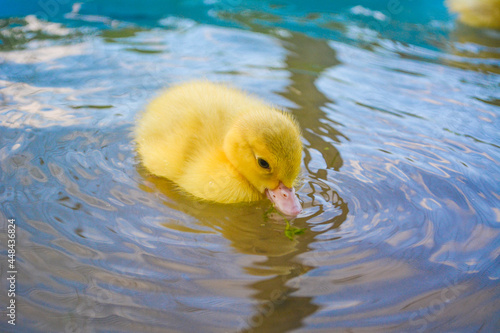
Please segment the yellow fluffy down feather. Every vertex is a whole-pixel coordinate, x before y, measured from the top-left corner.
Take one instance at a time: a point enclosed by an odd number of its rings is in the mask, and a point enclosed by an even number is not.
[[[152,174],[170,179],[186,192],[200,199],[222,203],[250,202],[263,199],[267,196],[281,212],[289,216],[294,216],[301,212],[301,206],[295,194],[293,186],[299,174],[302,155],[302,148],[299,126],[290,114],[276,109],[260,100],[234,88],[206,81],[196,81],[178,85],[166,90],[150,103],[139,119],[135,132],[138,151],[143,164]]]

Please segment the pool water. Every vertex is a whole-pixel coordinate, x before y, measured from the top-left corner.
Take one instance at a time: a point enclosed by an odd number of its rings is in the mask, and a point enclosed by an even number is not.
[[[305,2],[218,0],[186,1],[4,1],[0,3],[0,173],[1,271],[2,279],[0,332],[491,332],[500,330],[500,89],[500,32],[476,29],[457,23],[441,1],[336,1]],[[290,225],[306,232],[288,239],[284,221],[265,214],[270,204],[263,202],[247,205],[215,205],[196,202],[178,193],[169,181],[149,176],[137,159],[132,133],[137,115],[161,88],[197,77],[233,84],[293,113],[303,129],[303,186],[297,191],[305,209]],[[16,327],[8,323],[8,219],[16,224]]]

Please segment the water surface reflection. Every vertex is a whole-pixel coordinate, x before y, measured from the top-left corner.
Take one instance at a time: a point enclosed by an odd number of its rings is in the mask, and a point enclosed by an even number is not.
[[[320,8],[305,19],[293,16],[293,8],[277,6],[269,10],[231,11],[212,16],[221,26],[204,24],[171,16],[152,27],[110,17],[115,25],[102,28],[86,22],[83,14],[67,25],[28,18],[9,19],[0,33],[11,41],[1,48],[0,76],[2,103],[0,107],[0,222],[15,216],[18,226],[18,311],[20,328],[31,331],[132,331],[136,332],[193,331],[365,331],[375,332],[496,330],[498,314],[499,197],[498,72],[497,36],[436,24],[423,28],[391,18],[389,32],[371,31],[348,14],[325,15]],[[168,181],[149,176],[138,163],[131,134],[135,117],[156,91],[172,83],[199,77],[231,82],[287,109],[300,121],[304,138],[304,184],[298,193],[305,210],[292,224],[307,231],[289,241],[283,221],[266,218],[267,203],[228,206],[200,204],[177,193]],[[393,38],[390,32],[403,29],[409,33]],[[12,329],[2,320],[1,331]],[[223,27],[232,24],[245,29]]]

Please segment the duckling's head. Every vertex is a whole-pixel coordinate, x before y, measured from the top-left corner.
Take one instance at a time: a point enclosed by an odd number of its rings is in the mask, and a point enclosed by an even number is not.
[[[230,162],[247,181],[261,193],[265,193],[279,211],[288,216],[296,216],[301,212],[302,208],[295,194],[294,185],[300,172],[302,153],[302,145],[300,137],[300,130],[295,120],[289,114],[273,109],[262,109],[247,113],[240,117],[229,131],[224,140],[224,151]]]

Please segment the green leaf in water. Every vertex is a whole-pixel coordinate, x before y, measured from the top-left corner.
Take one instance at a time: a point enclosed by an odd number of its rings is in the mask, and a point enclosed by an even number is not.
[[[304,228],[299,228],[291,226],[288,220],[285,218],[286,223],[285,234],[290,240],[293,240],[295,235],[299,235],[304,234],[306,229]]]
[[[280,215],[284,219],[286,223],[285,232],[285,236],[291,240],[293,241],[296,235],[300,235],[305,233],[306,228],[298,228],[290,225],[290,223],[287,218],[277,210],[276,210],[274,206],[272,206],[264,213],[264,217],[267,221],[269,214],[274,213],[276,213]]]

